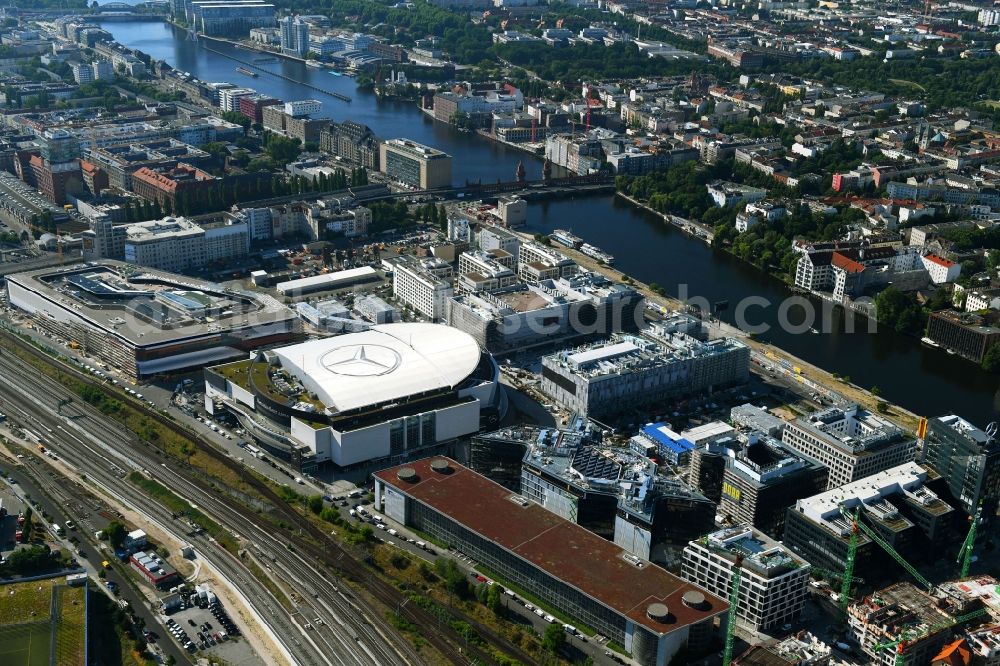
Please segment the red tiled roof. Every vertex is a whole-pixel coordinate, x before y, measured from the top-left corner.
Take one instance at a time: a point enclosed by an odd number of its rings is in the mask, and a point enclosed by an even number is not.
[[[943,647],[941,651],[931,662],[936,666],[968,666],[971,660],[971,653],[965,643],[965,639],[960,639]]]
[[[850,273],[859,273],[864,271],[866,267],[842,253],[838,252],[834,252],[831,258],[831,263],[835,266],[840,268]]]
[[[939,265],[945,268],[949,268],[955,265],[955,262],[946,259],[934,254],[928,254],[923,257],[927,260],[931,262]]]
[[[376,476],[396,489],[445,515],[488,540],[494,542],[547,573],[579,590],[622,615],[658,634],[665,634],[725,612],[729,607],[724,600],[648,562],[641,568],[624,559],[626,551],[614,544],[532,502],[524,506],[511,500],[511,491],[449,459],[451,473],[443,474],[431,470],[431,461],[439,458],[427,458],[415,462],[377,472]],[[660,624],[647,616],[646,609],[652,603],[666,603],[670,613],[669,621]],[[706,610],[693,609],[681,603],[684,593],[693,590],[702,592],[706,600]],[[405,466],[416,471],[416,481],[407,482],[398,479],[397,472]]]

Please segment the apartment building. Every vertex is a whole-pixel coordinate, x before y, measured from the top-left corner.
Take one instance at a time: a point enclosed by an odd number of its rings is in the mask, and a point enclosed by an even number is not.
[[[768,537],[748,527],[733,527],[714,532],[691,542],[684,550],[681,577],[721,597],[730,593],[734,566],[741,566],[740,592],[737,607],[737,623],[745,630],[753,632],[775,629],[800,617],[808,595],[809,563]]]

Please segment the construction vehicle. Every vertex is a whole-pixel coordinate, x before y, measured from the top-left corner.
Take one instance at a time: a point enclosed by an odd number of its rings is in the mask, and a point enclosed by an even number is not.
[[[893,648],[896,653],[894,666],[905,666],[906,662],[905,651],[908,645],[934,633],[965,622],[987,613],[986,609],[979,610],[938,623],[924,629],[904,629],[897,639],[876,644],[873,649],[876,653],[887,648]]]
[[[974,514],[970,519],[970,526],[966,537],[959,551],[957,561],[961,565],[960,572],[960,578],[964,578],[968,577],[971,564],[973,560],[973,554],[975,542],[977,534],[978,524],[981,518],[982,507],[980,503]]]

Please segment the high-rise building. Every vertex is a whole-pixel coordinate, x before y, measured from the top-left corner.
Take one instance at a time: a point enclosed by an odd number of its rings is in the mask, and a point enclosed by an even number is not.
[[[394,262],[393,281],[393,289],[395,297],[423,315],[436,321],[445,317],[448,299],[453,295],[453,286],[431,267],[427,262],[408,261],[404,256],[399,259]]]
[[[781,538],[787,509],[795,500],[815,495],[826,488],[828,471],[825,466],[792,450],[773,438],[755,432],[748,436],[746,446],[728,459],[724,474],[719,508],[720,514],[730,516],[738,523],[752,526],[774,538]]]
[[[392,179],[410,187],[422,189],[432,189],[450,187],[452,178],[452,160],[451,156],[433,148],[404,139],[392,139],[382,143],[380,147],[380,158],[381,170]]]
[[[982,431],[955,414],[929,419],[921,455],[921,463],[931,468],[943,477],[953,497],[964,511],[971,515],[979,504],[983,503],[983,516],[988,519],[995,515],[1000,492],[1000,445],[991,434]]]
[[[279,20],[280,32],[280,45],[283,53],[300,57],[304,57],[309,50],[309,25],[298,16],[287,16]]]
[[[782,434],[782,441],[791,448],[827,466],[829,470],[827,489],[832,489],[913,460],[916,453],[916,441],[889,421],[854,404],[848,408],[830,407],[787,423]]]
[[[191,27],[208,35],[228,35],[246,37],[251,29],[261,27],[269,27],[274,26],[275,6],[258,0],[185,0],[186,20]]]

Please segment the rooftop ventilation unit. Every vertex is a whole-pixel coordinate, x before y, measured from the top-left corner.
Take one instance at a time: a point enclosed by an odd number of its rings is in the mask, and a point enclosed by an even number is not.
[[[648,605],[646,611],[647,616],[652,620],[661,623],[666,623],[669,619],[669,610],[666,604],[660,603],[653,603]]]

